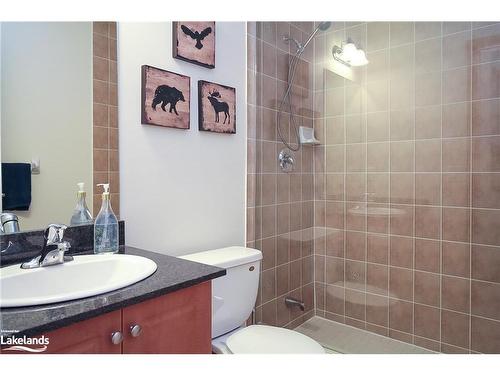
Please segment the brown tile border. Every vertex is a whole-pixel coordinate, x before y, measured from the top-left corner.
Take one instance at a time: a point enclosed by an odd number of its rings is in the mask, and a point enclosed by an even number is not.
[[[293,173],[286,174],[277,168],[277,152],[283,147],[276,134],[276,109],[280,94],[284,88],[288,63],[288,45],[283,51],[283,44],[277,34],[277,30],[291,29],[301,37],[306,34],[295,24],[268,22],[249,23],[247,31],[248,51],[247,78],[248,145],[247,164],[247,244],[262,250],[264,258],[261,269],[261,283],[256,306],[256,317],[258,322],[289,327],[297,326],[314,313],[314,264],[313,253],[314,195],[313,154],[312,149],[304,148],[296,154],[296,168]],[[309,107],[299,109],[301,122],[312,124],[312,79],[309,75],[310,62],[304,58],[297,75],[299,89],[292,94],[299,100],[307,101]],[[284,303],[284,296],[293,296],[304,301],[307,311],[287,308]],[[290,140],[290,130],[287,117],[283,116],[283,134]]]
[[[93,143],[93,160],[94,184],[110,182],[111,201],[114,212],[119,217],[120,212],[119,201],[120,197],[119,174],[118,129],[117,77],[116,45],[117,47],[116,22],[93,22]],[[97,215],[101,202],[99,190],[93,186],[93,216]]]

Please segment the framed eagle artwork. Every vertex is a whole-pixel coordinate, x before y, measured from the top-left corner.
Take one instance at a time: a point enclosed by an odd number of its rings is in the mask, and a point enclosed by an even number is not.
[[[173,22],[173,41],[172,45],[173,49],[173,57],[179,59],[211,69],[215,68],[215,22],[179,22]]]

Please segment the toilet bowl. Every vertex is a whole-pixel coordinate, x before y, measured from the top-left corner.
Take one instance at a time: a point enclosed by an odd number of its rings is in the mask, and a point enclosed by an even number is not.
[[[260,265],[262,258],[262,254],[259,250],[235,246],[185,255],[180,257],[187,260],[219,267],[226,269],[226,275],[212,281],[212,349],[215,354],[316,354],[325,353],[323,347],[314,340],[307,336],[289,329],[259,324],[245,327],[245,323],[250,315],[255,304],[258,289]]]
[[[212,340],[213,353],[224,354],[324,354],[325,352],[322,346],[314,340],[298,332],[288,329],[278,327],[263,325],[253,325],[242,328],[240,328],[227,334]]]

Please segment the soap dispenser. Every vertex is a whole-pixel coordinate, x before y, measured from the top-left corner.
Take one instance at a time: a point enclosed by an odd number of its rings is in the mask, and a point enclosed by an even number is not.
[[[109,183],[104,184],[99,184],[96,186],[102,186],[104,190],[102,197],[102,205],[100,210],[95,219],[94,228],[94,251],[96,254],[107,253],[115,253],[119,251],[118,228],[118,221],[111,207],[109,191]]]
[[[86,193],[84,189],[84,184],[85,183],[81,182],[77,184],[78,188],[77,197],[77,204],[73,214],[70,221],[70,225],[79,225],[88,224],[92,223],[93,219],[91,214],[87,206],[86,201]]]

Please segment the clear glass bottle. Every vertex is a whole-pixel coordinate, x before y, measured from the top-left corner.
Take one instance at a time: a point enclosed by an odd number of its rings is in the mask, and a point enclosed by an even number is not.
[[[102,197],[102,205],[100,210],[95,219],[94,226],[94,251],[96,254],[107,253],[116,253],[119,249],[119,242],[118,221],[111,207],[109,192],[109,183],[105,184],[99,184],[96,186],[103,186],[104,190]]]
[[[78,188],[77,199],[77,204],[75,208],[74,212],[70,220],[70,225],[78,225],[89,224],[93,222],[93,219],[91,214],[86,203],[86,193],[84,190],[84,184],[85,183],[81,182],[77,184]]]

